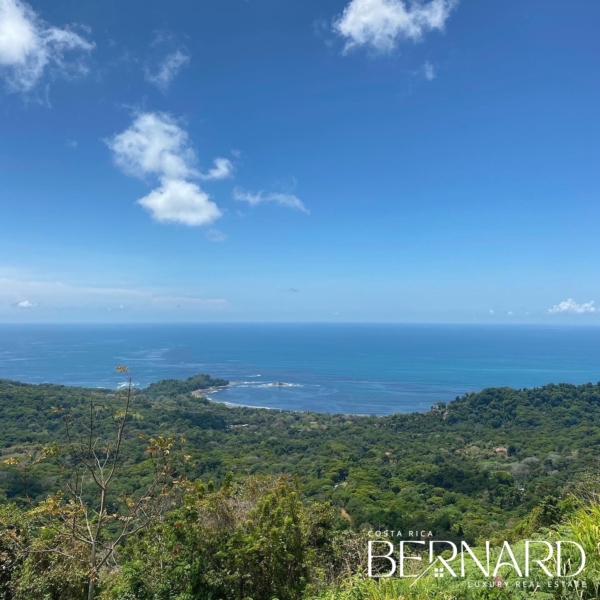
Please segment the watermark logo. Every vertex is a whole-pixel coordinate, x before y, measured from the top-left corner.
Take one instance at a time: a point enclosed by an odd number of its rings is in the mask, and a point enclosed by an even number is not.
[[[376,540],[368,542],[368,575],[372,578],[387,578],[395,576],[414,580],[413,585],[431,571],[436,579],[467,579],[467,569],[472,575],[474,566],[476,575],[493,580],[494,587],[502,587],[504,580],[500,575],[508,573],[521,580],[536,576],[547,577],[549,581],[560,580],[573,580],[584,571],[586,564],[586,555],[582,546],[576,542],[568,540],[551,542],[543,540],[524,540],[524,552],[516,553],[508,541],[504,541],[501,546],[492,547],[490,541],[485,541],[485,547],[472,548],[464,541],[457,543],[445,540],[402,539],[396,545],[389,540]],[[432,537],[431,532],[420,532],[422,537]],[[578,582],[584,587],[585,582]],[[568,552],[568,559],[564,558]]]

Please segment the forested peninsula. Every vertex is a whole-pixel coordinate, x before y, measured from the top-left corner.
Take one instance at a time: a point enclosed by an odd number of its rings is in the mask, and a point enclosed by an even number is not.
[[[518,540],[545,532],[567,531],[571,537],[579,535],[575,520],[594,514],[600,449],[600,384],[553,384],[533,389],[493,388],[435,404],[428,412],[377,417],[279,411],[227,406],[207,400],[198,391],[227,385],[227,381],[200,374],[185,381],[165,380],[141,390],[112,391],[0,380],[0,599],[37,598],[76,599],[90,597],[192,600],[196,598],[272,600],[314,598],[413,598],[405,582],[390,579],[380,584],[364,577],[366,542],[371,531],[428,531],[437,539],[465,540],[474,546],[484,540]],[[116,469],[100,512],[89,509],[96,501],[92,461],[114,463]],[[90,530],[101,521],[97,538],[69,538],[69,519],[81,519]],[[502,590],[445,590],[450,598],[501,597]],[[440,589],[424,587],[415,597],[440,597]],[[105,563],[88,562],[91,546],[106,558]],[[558,588],[538,597],[575,597]],[[588,590],[593,590],[598,572],[588,566]],[[596,559],[598,538],[591,546],[591,566]],[[431,578],[421,585],[441,586]]]

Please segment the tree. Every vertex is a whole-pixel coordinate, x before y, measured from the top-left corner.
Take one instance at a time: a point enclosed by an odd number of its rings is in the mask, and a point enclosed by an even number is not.
[[[167,600],[201,598],[205,600],[244,600],[250,598],[254,600],[300,600],[309,585],[324,581],[329,574],[328,565],[332,563],[335,513],[329,505],[301,502],[296,482],[289,477],[283,476],[275,478],[248,477],[238,483],[227,477],[220,488],[197,481],[187,486],[187,492],[179,509],[170,512],[165,519],[132,538],[125,545],[123,567],[102,591],[105,599]]]
[[[65,419],[68,441],[65,463],[71,471],[63,490],[41,503],[32,513],[50,533],[46,539],[42,538],[33,550],[35,554],[60,555],[69,562],[84,563],[87,570],[87,599],[93,600],[99,571],[109,563],[116,564],[116,550],[125,539],[148,527],[155,519],[162,515],[170,504],[174,481],[170,455],[175,439],[162,436],[150,439],[146,452],[152,469],[147,484],[139,491],[124,490],[120,480],[122,476],[131,477],[124,470],[123,452],[127,427],[132,417],[131,408],[134,397],[131,374],[126,366],[119,366],[115,369],[126,377],[125,389],[113,395],[118,406],[97,406],[93,396],[90,397],[86,419],[75,419],[69,414]]]

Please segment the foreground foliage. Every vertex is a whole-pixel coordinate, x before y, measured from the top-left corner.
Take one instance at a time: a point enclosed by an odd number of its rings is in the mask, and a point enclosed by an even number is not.
[[[107,600],[416,600],[432,598],[476,600],[598,598],[600,591],[600,505],[597,494],[588,499],[572,497],[564,501],[562,521],[528,534],[527,539],[576,541],[586,549],[587,567],[574,584],[568,579],[550,579],[538,569],[524,580],[510,567],[502,567],[498,579],[486,578],[470,563],[466,579],[436,579],[430,572],[419,580],[394,578],[370,579],[366,576],[367,536],[340,531],[336,526],[337,515],[330,505],[302,502],[297,482],[285,476],[277,478],[248,478],[242,485],[227,478],[219,489],[199,482],[188,484],[176,508],[119,546],[114,566],[103,568],[99,574],[96,597]],[[81,600],[87,593],[86,557],[90,546],[63,537],[61,553],[45,552],[60,523],[38,522],[36,507],[26,511],[10,504],[0,507],[0,599],[5,600]],[[525,550],[523,539],[512,544],[517,561],[522,565]],[[565,553],[565,576],[577,568],[579,562]],[[519,524],[522,531],[535,525],[536,515]],[[484,547],[473,547],[483,563]],[[494,548],[492,561],[494,565],[500,549]],[[547,565],[555,573],[555,561]]]

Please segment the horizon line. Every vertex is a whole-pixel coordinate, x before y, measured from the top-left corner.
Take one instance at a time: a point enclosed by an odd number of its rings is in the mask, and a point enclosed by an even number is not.
[[[0,321],[0,326],[65,326],[72,325],[117,326],[121,325],[138,326],[198,325],[392,325],[415,326],[473,326],[496,327],[502,326],[517,327],[525,327],[529,326],[544,327],[600,327],[600,323],[563,323],[521,322],[501,322],[497,323],[475,322],[405,321],[268,321],[258,320],[256,321],[36,321],[30,322]]]

